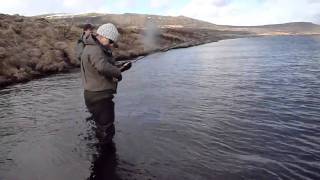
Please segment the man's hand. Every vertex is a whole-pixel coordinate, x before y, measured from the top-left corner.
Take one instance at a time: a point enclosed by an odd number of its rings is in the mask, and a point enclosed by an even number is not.
[[[122,75],[120,75],[117,80],[118,80],[118,82],[122,80]]]
[[[117,78],[113,78],[113,81],[116,82],[120,82],[122,79],[122,75],[121,75]]]
[[[128,63],[123,64],[121,68],[120,67],[121,72],[127,71],[128,70],[132,67],[132,63],[130,62],[126,62]]]

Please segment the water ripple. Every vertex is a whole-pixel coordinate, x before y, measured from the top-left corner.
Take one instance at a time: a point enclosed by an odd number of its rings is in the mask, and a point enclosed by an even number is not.
[[[313,40],[318,36],[299,36],[295,37],[270,37],[229,40],[186,49],[175,50],[160,54],[152,55],[134,65],[132,70],[125,73],[115,100],[116,106],[116,133],[115,142],[116,146],[117,172],[122,179],[289,179],[320,179],[320,71],[319,56],[320,42]],[[0,91],[0,179],[33,179],[49,177],[49,179],[84,179],[89,177],[96,154],[94,147],[95,141],[91,128],[94,126],[87,121],[90,116],[84,105],[78,72],[67,74],[63,74],[9,87]]]

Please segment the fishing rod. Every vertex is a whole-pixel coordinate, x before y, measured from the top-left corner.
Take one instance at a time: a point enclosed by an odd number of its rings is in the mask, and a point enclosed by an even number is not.
[[[172,46],[164,48],[159,49],[158,51],[154,50],[150,52],[149,53],[149,54],[145,55],[138,56],[136,59],[132,60],[128,60],[122,61],[126,63],[131,62],[132,64],[137,62],[142,59],[146,58],[150,53],[151,54],[158,52],[165,52],[171,49],[177,48],[175,47],[178,45],[173,45],[175,46]]]
[[[150,54],[157,52],[166,52],[173,49],[180,48],[184,48],[185,46],[184,46],[181,44],[176,45],[178,44],[167,47],[159,49],[159,51],[152,51]],[[123,61],[125,65],[126,64],[127,64],[131,62],[132,64],[137,62],[142,59],[146,58],[149,55],[141,55],[143,56],[138,56],[136,59],[132,60],[127,60]],[[184,43],[182,44],[190,44],[195,41],[192,40]],[[187,47],[189,46],[186,46],[186,48]]]
[[[130,62],[135,63],[142,59],[146,57],[147,56],[140,56],[135,59],[130,61]]]
[[[133,60],[129,60],[117,61],[118,63],[116,64],[117,68],[118,66],[121,70],[129,66],[129,70],[131,68],[132,64],[136,63],[140,60],[146,57],[147,56],[141,56],[137,57],[137,58]]]
[[[130,64],[129,63],[133,64],[146,57],[147,56],[141,56],[137,57],[137,58],[133,60],[129,60],[117,61],[121,63],[122,62],[124,62],[120,65],[123,66]]]

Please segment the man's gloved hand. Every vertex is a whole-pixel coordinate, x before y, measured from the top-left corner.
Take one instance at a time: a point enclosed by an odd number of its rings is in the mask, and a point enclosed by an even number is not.
[[[126,62],[128,63],[122,64],[124,65],[120,68],[121,72],[127,71],[128,70],[132,67],[132,63],[130,62]]]
[[[120,82],[122,79],[122,75],[121,75],[117,78],[113,77],[113,81],[116,82]]]
[[[118,82],[122,80],[122,75],[120,75],[117,79]]]
[[[120,68],[127,62],[124,62],[116,61],[115,64],[116,67]]]

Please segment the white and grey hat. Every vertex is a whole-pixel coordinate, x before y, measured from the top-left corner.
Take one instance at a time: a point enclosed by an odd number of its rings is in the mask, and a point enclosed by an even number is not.
[[[110,23],[106,23],[108,24],[104,24],[100,26],[97,30],[97,34],[98,34],[111,40],[115,42],[116,42],[119,36],[119,33],[116,27],[114,27],[116,26]]]

